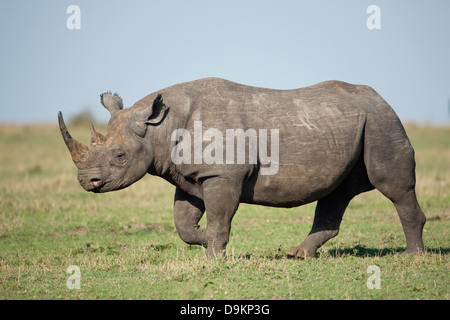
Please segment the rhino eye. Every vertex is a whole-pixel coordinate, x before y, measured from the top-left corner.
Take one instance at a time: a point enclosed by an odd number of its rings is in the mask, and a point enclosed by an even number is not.
[[[125,152],[119,151],[115,153],[115,158],[116,162],[120,164],[124,164],[126,161],[126,156]]]

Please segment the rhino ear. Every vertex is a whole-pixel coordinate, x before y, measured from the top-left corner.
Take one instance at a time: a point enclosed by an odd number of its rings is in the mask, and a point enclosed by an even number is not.
[[[152,112],[147,121],[144,122],[147,124],[153,125],[157,125],[162,121],[166,114],[167,108],[164,103],[162,98],[162,94],[158,94],[152,105]]]
[[[137,134],[144,138],[148,125],[159,125],[164,119],[167,113],[169,108],[164,104],[161,94],[158,94],[152,104],[140,110],[135,111],[131,125],[132,130]]]
[[[106,109],[110,111],[112,117],[115,113],[123,109],[123,101],[122,99],[117,93],[111,94],[111,92],[106,92],[100,95],[102,104]]]

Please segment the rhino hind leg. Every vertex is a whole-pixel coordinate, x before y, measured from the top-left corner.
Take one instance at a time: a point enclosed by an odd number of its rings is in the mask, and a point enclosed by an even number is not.
[[[329,240],[338,234],[341,220],[345,210],[350,200],[350,197],[345,197],[340,194],[339,190],[335,190],[334,192],[319,200],[316,207],[313,225],[309,234],[306,238],[300,245],[289,250],[287,254],[289,257],[300,258],[315,257],[316,253],[316,250]]]
[[[406,240],[406,249],[405,254],[410,254],[417,255],[425,252],[422,236],[423,228],[427,219],[419,206],[414,189],[407,192],[404,192],[401,197],[393,201],[401,221]]]
[[[426,218],[420,207],[416,197],[415,188],[415,164],[414,151],[404,131],[403,127],[400,125],[391,130],[390,134],[386,136],[375,136],[383,140],[382,142],[370,135],[367,139],[366,148],[364,157],[370,182],[385,196],[392,201],[397,211],[402,225],[406,240],[406,254],[420,254],[425,251],[422,238],[422,233]]]
[[[422,235],[423,228],[426,222],[426,218],[419,205],[416,196],[414,188],[406,187],[397,190],[394,188],[387,182],[375,182],[374,184],[378,190],[393,202],[399,216],[406,239],[406,249],[405,253],[414,255],[423,253],[425,249],[423,244]]]
[[[200,228],[198,223],[202,217],[205,211],[205,207],[203,201],[195,197],[189,195],[177,187],[175,194],[174,209],[174,220],[177,231],[181,239],[188,244],[193,245],[200,245],[207,248],[207,243],[206,232]]]
[[[306,238],[300,245],[289,250],[287,254],[289,257],[300,258],[315,257],[317,249],[321,247],[324,243],[338,235],[341,221],[344,213],[349,203],[353,197],[361,193],[374,189],[368,178],[364,162],[362,151],[350,174],[346,177],[344,181],[329,194],[317,202],[312,229]]]

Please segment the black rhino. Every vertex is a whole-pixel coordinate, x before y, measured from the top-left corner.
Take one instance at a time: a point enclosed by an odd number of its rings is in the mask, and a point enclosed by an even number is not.
[[[247,86],[216,78],[208,78],[179,84],[146,96],[131,107],[124,109],[122,100],[117,94],[105,93],[101,95],[101,102],[111,113],[106,136],[97,133],[91,124],[91,146],[85,146],[71,137],[59,112],[59,123],[62,135],[78,171],[78,181],[85,190],[95,192],[107,192],[127,187],[148,173],[162,177],[175,186],[174,219],[179,236],[187,243],[205,246],[208,257],[224,256],[232,220],[240,202],[277,207],[289,207],[298,206],[318,200],[312,229],[304,241],[286,254],[292,257],[314,257],[317,249],[327,241],[337,235],[343,214],[351,199],[357,195],[375,188],[392,201],[399,215],[406,238],[406,253],[417,254],[423,252],[422,232],[426,219],[417,201],[415,191],[415,164],[414,151],[398,117],[385,100],[370,87],[335,81],[328,81],[304,88],[289,90],[276,90]],[[201,230],[198,223],[205,211],[207,218],[206,230]]]

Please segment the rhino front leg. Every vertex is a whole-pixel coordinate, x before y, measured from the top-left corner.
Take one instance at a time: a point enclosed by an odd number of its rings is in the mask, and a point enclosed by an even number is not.
[[[234,183],[229,180],[217,177],[206,180],[203,184],[203,196],[205,204],[207,217],[207,226],[206,230],[207,242],[207,256],[210,258],[225,256],[225,251],[229,238],[231,227],[231,221],[239,205],[240,198],[240,194],[238,190],[242,190],[242,185],[238,183]]]
[[[174,208],[174,220],[177,231],[181,239],[188,244],[195,245],[200,245],[204,247],[207,247],[206,231],[200,229],[200,227],[198,223],[204,214],[205,208],[203,201],[190,195],[178,188],[177,188],[175,193]]]

